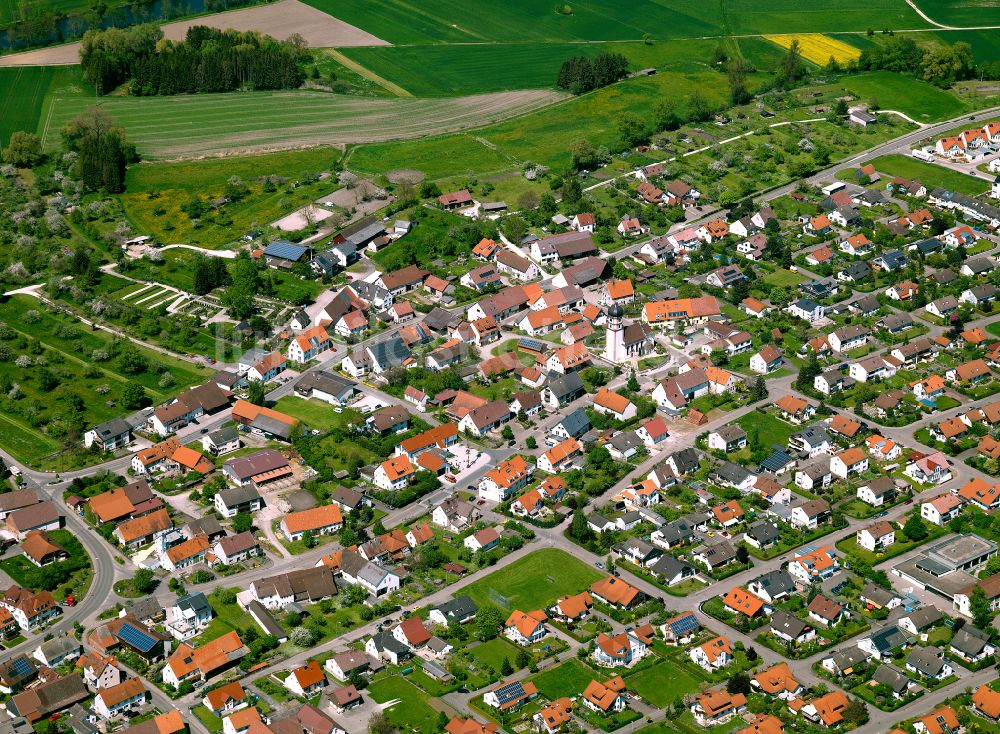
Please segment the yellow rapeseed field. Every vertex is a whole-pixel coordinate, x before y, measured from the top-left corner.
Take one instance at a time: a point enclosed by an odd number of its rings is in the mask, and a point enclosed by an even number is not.
[[[839,63],[843,63],[856,59],[860,56],[860,50],[848,44],[822,34],[808,33],[810,34],[794,34],[768,35],[764,37],[784,48],[789,48],[794,40],[798,40],[802,57],[820,66],[824,66],[828,63],[831,56]]]

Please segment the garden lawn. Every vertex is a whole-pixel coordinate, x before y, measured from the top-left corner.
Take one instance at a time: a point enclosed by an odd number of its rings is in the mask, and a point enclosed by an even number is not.
[[[793,425],[769,413],[765,413],[755,409],[737,419],[736,424],[743,428],[748,434],[748,440],[752,433],[756,431],[759,441],[769,444],[776,444],[785,445],[791,435],[803,429],[806,425]]]
[[[793,288],[805,280],[805,277],[798,273],[794,273],[785,269],[780,268],[772,272],[767,274],[763,277],[763,281],[773,286],[780,287]]]
[[[933,164],[923,162],[901,154],[892,154],[878,157],[870,161],[881,174],[919,179],[930,190],[936,187],[941,187],[969,195],[981,194],[990,188],[990,184],[984,179],[977,178]]]
[[[64,549],[69,556],[66,560],[48,564],[43,567],[36,566],[23,554],[10,557],[0,561],[0,568],[18,584],[27,588],[56,592],[56,598],[61,600],[64,594],[57,591],[61,587],[66,594],[73,593],[78,600],[82,599],[93,578],[93,567],[89,556],[77,538],[65,528],[47,532],[50,540]]]
[[[229,604],[223,604],[214,591],[208,598],[215,612],[215,616],[200,637],[202,644],[215,639],[231,631],[239,631],[251,627],[256,627],[256,624],[249,615],[242,610],[237,603]]]
[[[570,659],[563,663],[538,674],[532,679],[538,689],[539,693],[551,701],[561,697],[571,697],[579,695],[591,681],[595,679],[594,672],[575,659]]]
[[[559,549],[542,549],[524,557],[504,568],[496,571],[466,587],[465,591],[478,605],[491,604],[501,605],[501,600],[492,596],[492,590],[506,598],[510,609],[528,611],[544,608],[554,603],[559,597],[581,592],[605,575]]]
[[[853,94],[867,101],[876,100],[882,109],[897,110],[920,122],[948,119],[961,114],[966,108],[965,103],[952,93],[913,77],[886,71],[878,71],[865,74],[844,77],[841,81],[842,86]]]
[[[654,665],[643,669],[633,675],[626,676],[626,681],[630,690],[634,690],[648,702],[658,708],[665,708],[684,696],[697,690],[700,682],[693,676],[669,660],[664,660]]]
[[[858,546],[854,535],[847,536],[836,543],[836,547],[844,553],[851,553],[874,565],[898,556],[918,546],[932,541],[946,534],[948,529],[928,523],[924,523],[928,530],[928,536],[923,540],[916,542],[907,539],[900,529],[895,532],[896,542],[884,553],[873,553]]]
[[[502,666],[503,661],[506,657],[513,664],[518,651],[517,647],[504,638],[499,637],[469,649],[469,655],[485,666],[489,666],[495,671],[499,672]]]
[[[392,700],[399,702],[384,709],[384,713],[392,724],[402,731],[415,731],[421,734],[435,734],[438,730],[438,713],[426,703],[427,695],[398,674],[371,683],[367,688],[372,699],[378,703],[385,703]]]
[[[317,399],[305,399],[292,395],[281,397],[274,406],[274,409],[298,419],[308,426],[325,432],[337,428],[344,429],[349,423],[360,422],[361,415],[357,411],[349,410],[339,413],[335,412],[330,404]]]

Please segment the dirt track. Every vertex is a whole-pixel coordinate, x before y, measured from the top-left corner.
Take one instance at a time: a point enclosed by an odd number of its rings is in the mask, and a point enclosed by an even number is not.
[[[199,25],[244,31],[256,30],[282,40],[296,33],[300,34],[311,48],[391,45],[386,42],[362,30],[322,12],[298,0],[282,0],[272,4],[230,11],[161,25],[166,39],[181,40],[190,26]],[[0,66],[30,66],[78,64],[80,43],[72,43],[0,57]]]

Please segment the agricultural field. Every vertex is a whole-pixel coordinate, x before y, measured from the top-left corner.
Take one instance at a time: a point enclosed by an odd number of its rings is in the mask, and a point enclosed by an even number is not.
[[[394,44],[463,43],[518,40],[537,41],[639,40],[647,32],[659,37],[676,38],[719,34],[723,18],[718,6],[693,7],[678,0],[623,5],[613,0],[585,0],[567,5],[570,13],[560,12],[564,5],[545,5],[543,10],[534,0],[486,0],[476,4],[476,13],[469,13],[467,6],[455,0],[433,0],[417,4],[402,3],[398,0],[308,0],[310,4]]]
[[[928,188],[941,187],[970,195],[980,194],[988,190],[991,185],[984,179],[980,179],[936,165],[923,162],[901,154],[893,154],[878,157],[870,161],[880,173],[918,179]]]
[[[785,34],[764,36],[770,41],[786,49],[790,48],[794,42],[798,41],[801,55],[807,60],[824,67],[831,58],[842,64],[857,59],[860,55],[860,50],[853,46],[842,41],[822,34],[811,33],[809,34]]]
[[[916,5],[936,23],[947,26],[970,27],[1000,24],[1000,16],[996,3],[992,0],[916,0]]]
[[[500,604],[494,594],[500,594],[505,597],[511,609],[518,608],[524,611],[538,609],[553,604],[561,596],[581,592],[605,575],[561,550],[555,549],[543,549],[524,557],[504,568],[496,571],[466,587],[465,592],[479,604]]]
[[[825,3],[805,3],[800,0],[732,0],[725,4],[725,28],[728,33],[745,34],[800,33],[865,32],[869,29],[898,28],[912,29],[925,28],[929,25],[902,0],[837,0]]]
[[[19,130],[32,132],[36,130],[44,99],[54,74],[54,69],[46,67],[20,67],[18,68],[0,68],[0,106],[3,110],[0,120],[0,147],[6,146],[12,133]]]
[[[101,106],[119,122],[144,157],[164,159],[185,158],[229,152],[259,152],[300,147],[421,137],[492,123],[545,107],[560,97],[555,92],[538,90],[450,99],[365,99],[315,91],[288,91],[153,97],[105,97]],[[78,95],[64,96],[55,93],[43,131],[45,147],[55,149],[60,143],[58,132],[66,122],[92,105],[92,99]]]
[[[534,88],[554,88],[559,67],[565,59],[580,56],[593,56],[599,53],[620,53],[628,59],[633,69],[654,68],[669,70],[675,65],[701,59],[708,61],[717,44],[716,40],[689,40],[682,43],[613,43],[591,44],[567,43],[524,43],[379,47],[364,47],[341,50],[344,55],[416,96],[448,96]],[[748,42],[747,48],[757,45]],[[759,39],[751,39],[765,46]]]
[[[890,110],[897,110],[920,122],[927,122],[946,119],[959,115],[966,110],[966,105],[954,94],[925,82],[891,72],[880,71],[844,77],[839,82],[843,88],[867,102],[877,101],[879,108]]]
[[[992,61],[1000,60],[1000,39],[996,30],[975,30],[945,31],[936,31],[934,36],[943,43],[952,44],[961,41],[968,43],[972,48],[974,56],[977,62]],[[992,24],[1000,25],[1000,11],[994,10]]]
[[[457,142],[455,136],[442,136],[414,141],[359,146],[351,151],[348,159],[351,170],[375,173],[404,168],[415,168],[424,172],[430,179],[458,173],[498,171],[516,161],[530,161],[563,168],[569,161],[568,143],[579,138],[587,138],[594,145],[615,146],[620,138],[614,118],[627,109],[652,120],[652,102],[667,94],[680,101],[696,89],[713,103],[722,103],[726,93],[719,74],[692,62],[689,70],[660,73],[653,76],[630,79],[615,85],[567,100],[520,118],[486,127],[462,136],[476,145]]]

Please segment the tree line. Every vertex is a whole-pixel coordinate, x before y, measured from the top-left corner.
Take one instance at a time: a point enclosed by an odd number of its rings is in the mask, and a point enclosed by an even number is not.
[[[57,7],[53,7],[56,3],[20,3],[17,8],[17,17],[9,23],[0,25],[10,50],[57,44],[79,39],[88,31],[112,27],[125,27],[152,22],[162,22],[190,15],[193,11],[186,1],[164,0],[131,0],[127,3],[111,7],[107,2],[91,2],[85,11],[67,12]],[[268,0],[205,0],[202,11],[212,13],[262,3]]]
[[[628,72],[628,61],[622,54],[614,53],[600,53],[592,59],[583,56],[567,59],[560,67],[557,77],[557,86],[562,89],[566,89],[574,94],[580,94],[609,85],[624,78]]]
[[[975,74],[976,68],[971,46],[965,42],[957,42],[951,45],[941,44],[925,49],[921,47],[909,36],[893,35],[883,43],[863,50],[857,62],[858,70],[884,70],[905,73],[916,73],[928,82],[947,87],[957,81],[970,78]]]
[[[101,94],[107,94],[128,82],[130,94],[143,96],[187,93],[298,88],[305,79],[301,64],[307,57],[304,41],[296,35],[282,42],[255,31],[243,32],[198,26],[189,27],[184,41],[164,41],[162,31],[156,26],[147,24],[123,29],[113,28],[102,31],[88,31],[82,42],[81,64],[86,80]]]

